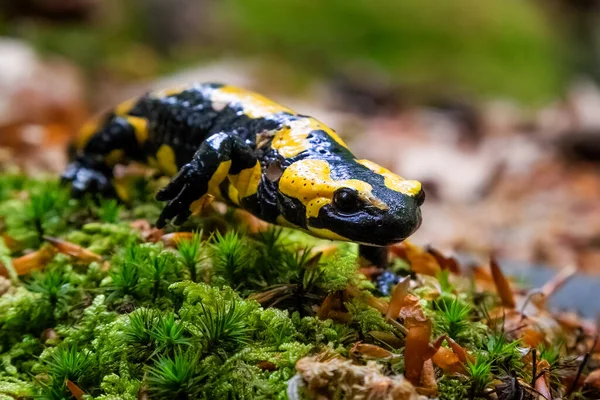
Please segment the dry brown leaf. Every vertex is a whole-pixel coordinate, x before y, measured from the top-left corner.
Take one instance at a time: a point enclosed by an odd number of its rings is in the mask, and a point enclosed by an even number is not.
[[[172,232],[174,233],[165,234],[160,237],[160,240],[168,247],[176,247],[182,241],[188,241],[192,240],[194,236],[194,232]]]
[[[469,360],[472,364],[475,360],[474,357],[469,354],[466,350],[450,337],[446,336],[446,340],[448,344],[452,350],[457,356],[459,360],[463,363],[467,363]]]
[[[449,258],[436,249],[431,246],[427,246],[427,252],[432,255],[436,259],[442,270],[447,270],[454,274],[459,275],[461,274],[461,270],[459,262],[456,258],[451,256]]]
[[[1,235],[7,248],[12,251],[16,250],[15,249],[19,248],[19,243],[13,238],[5,232],[4,231]]]
[[[529,346],[527,347],[535,348],[545,342],[545,338],[543,334],[536,329],[532,327],[527,327],[522,331],[521,335],[521,339],[524,345]]]
[[[59,252],[73,257],[79,261],[83,263],[90,263],[95,261],[97,262],[102,260],[102,256],[76,244],[56,238],[52,237],[45,236],[44,239],[54,246]]]
[[[427,317],[426,317],[419,301],[420,299],[416,296],[410,294],[405,297],[403,306],[400,311],[399,316],[403,319],[405,327],[409,328],[416,325],[418,326],[426,324],[428,321]]]
[[[419,385],[421,375],[425,361],[432,357],[435,353],[430,346],[431,326],[431,322],[428,320],[419,324],[414,324],[410,326],[406,337],[405,354],[405,375],[409,381],[415,385]]]
[[[550,386],[550,366],[547,360],[541,360],[537,365],[537,370],[540,375],[535,382],[535,389],[539,395],[538,400],[541,397],[547,400],[552,400],[552,396]]]
[[[434,369],[432,359],[428,359],[430,360],[425,361],[421,375],[420,386],[416,388],[417,392],[422,395],[425,395],[432,398],[437,396],[438,392],[438,388]]]
[[[442,270],[435,257],[419,247],[405,240],[404,244],[406,251],[406,256],[411,266],[411,270],[417,273],[436,277],[435,276]]]
[[[85,392],[74,383],[71,381],[67,379],[66,382],[67,387],[73,396],[78,400],[82,400],[85,395]]]
[[[584,382],[584,386],[587,388],[592,388],[598,390],[600,390],[600,369],[596,369],[598,370],[593,371],[585,378]]]
[[[337,295],[336,293],[329,293],[321,305],[318,309],[317,316],[320,319],[324,320],[328,318],[329,313],[332,309]]]
[[[266,361],[262,361],[257,364],[257,367],[264,371],[275,371],[277,368],[276,364],[275,364],[272,362],[265,360]]]
[[[473,275],[479,291],[493,291],[496,286],[493,278],[490,273],[487,272],[483,267],[479,266],[473,266],[472,269]]]
[[[361,359],[359,358],[379,360],[384,359],[390,359],[394,357],[394,353],[391,352],[381,347],[376,345],[357,342],[353,346],[350,351],[351,356],[355,359]]]
[[[56,251],[53,246],[43,246],[40,250],[28,254],[13,260],[13,267],[18,275],[24,275],[30,272],[35,270],[39,270],[43,268],[54,258]]]
[[[494,257],[492,258],[490,264],[491,271],[492,275],[498,294],[501,299],[503,306],[509,308],[515,308],[516,304],[514,297],[514,295],[509,282],[505,277],[498,264]]]
[[[405,299],[408,294],[408,291],[410,283],[410,277],[408,276],[400,280],[400,282],[395,286],[386,315],[386,318],[391,319],[397,319],[400,314],[400,310],[404,304]]]
[[[464,374],[465,372],[464,364],[460,361],[457,355],[449,348],[444,347],[440,347],[432,358],[433,362],[447,374],[455,374],[457,373]]]
[[[388,345],[393,348],[398,349],[404,346],[404,341],[393,334],[388,332],[374,331],[367,332],[375,339]]]

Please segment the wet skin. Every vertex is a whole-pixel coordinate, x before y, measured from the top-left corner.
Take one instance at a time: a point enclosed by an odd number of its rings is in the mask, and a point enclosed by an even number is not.
[[[246,210],[267,222],[299,229],[321,238],[361,243],[361,254],[376,265],[383,266],[387,263],[385,246],[402,241],[413,233],[421,223],[420,207],[424,200],[424,193],[419,182],[405,179],[370,161],[356,159],[345,144],[333,130],[312,117],[297,113],[257,94],[222,84],[197,84],[170,90],[151,92],[141,97],[121,103],[110,112],[84,126],[78,139],[76,156],[63,175],[63,180],[71,183],[75,194],[90,192],[112,193],[112,170],[115,164],[133,160],[151,165],[173,179],[157,195],[158,200],[167,202],[157,222],[158,228],[170,221],[180,224],[214,198]]]

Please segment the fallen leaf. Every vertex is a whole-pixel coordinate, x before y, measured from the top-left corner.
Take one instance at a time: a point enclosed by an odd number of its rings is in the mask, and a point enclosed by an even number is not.
[[[44,240],[48,241],[53,246],[61,253],[69,255],[75,258],[83,263],[89,263],[102,260],[102,256],[98,254],[88,250],[83,247],[73,243],[56,238],[52,237],[45,236]]]
[[[450,348],[444,347],[440,347],[437,351],[432,358],[433,363],[443,370],[447,374],[455,374],[457,373],[464,374],[465,372],[464,364],[460,361],[458,357]]]
[[[436,353],[430,348],[431,325],[431,321],[428,320],[420,324],[414,324],[408,328],[408,332],[406,336],[405,355],[405,375],[408,380],[415,385],[419,385],[421,375],[425,361],[432,357]]]
[[[584,386],[588,388],[592,388],[598,390],[600,390],[600,369],[596,369],[598,370],[593,371],[585,378],[584,382]]]
[[[85,392],[74,383],[71,381],[67,379],[66,382],[67,387],[73,396],[78,400],[82,400],[85,395]]]
[[[498,294],[501,299],[503,306],[509,308],[515,308],[516,305],[513,293],[510,284],[502,272],[495,258],[492,258],[490,264],[491,271],[492,275]]]
[[[457,356],[459,360],[463,363],[471,362],[472,364],[475,360],[474,357],[467,353],[467,351],[455,341],[451,338],[447,336],[446,337],[446,341],[452,350]]]
[[[276,364],[275,364],[272,362],[265,360],[260,362],[257,365],[257,367],[264,371],[275,371],[277,368]]]
[[[406,296],[405,295],[404,304],[400,311],[399,315],[402,319],[404,321],[404,325],[408,328],[412,326],[419,326],[423,325],[429,321],[426,317],[419,301],[420,299],[416,296],[410,294]]]
[[[350,353],[354,359],[359,359],[361,358],[379,360],[386,359],[390,359],[394,357],[394,353],[391,352],[381,347],[376,345],[357,342],[353,346],[350,351]]]
[[[438,393],[438,387],[435,375],[435,369],[434,371],[433,363],[431,359],[424,362],[423,369],[421,375],[420,386],[416,388],[417,392],[422,395],[426,395],[429,397],[436,397]]]
[[[438,250],[431,246],[427,246],[426,251],[434,257],[440,266],[442,270],[447,270],[454,274],[459,275],[461,274],[460,264],[456,258],[452,256],[448,257],[444,255]]]
[[[175,247],[182,241],[188,241],[192,240],[194,236],[194,232],[172,232],[174,233],[165,234],[160,237],[160,240],[168,247]]]
[[[388,332],[374,331],[369,331],[368,334],[378,341],[384,343],[392,348],[399,349],[404,346],[404,341],[393,334]]]
[[[547,360],[541,360],[537,365],[537,370],[540,375],[535,382],[535,389],[539,395],[548,400],[552,400],[552,396],[550,386],[550,366]]]
[[[386,313],[386,318],[391,319],[396,319],[399,317],[401,308],[404,304],[404,300],[408,294],[408,291],[410,283],[410,277],[409,276],[402,278],[395,287],[391,298],[389,306]]]
[[[435,257],[419,247],[407,241],[404,242],[406,252],[406,256],[411,266],[411,270],[416,273],[433,276],[435,277],[442,270]]]
[[[40,250],[28,254],[13,260],[13,267],[18,275],[24,275],[34,270],[39,270],[43,268],[54,258],[56,251],[53,246],[43,246]]]

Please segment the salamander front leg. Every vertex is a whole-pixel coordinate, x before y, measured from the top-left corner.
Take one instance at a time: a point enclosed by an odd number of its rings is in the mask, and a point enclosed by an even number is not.
[[[388,247],[379,247],[364,245],[360,244],[359,247],[359,256],[364,263],[380,268],[387,268],[388,264]]]
[[[206,201],[206,196],[217,190],[221,182],[226,179],[229,172],[240,164],[250,162],[257,163],[248,146],[238,137],[232,134],[224,133],[217,133],[205,140],[193,157],[191,162],[183,166],[169,184],[159,191],[156,197],[158,201],[168,201],[159,218],[156,225],[160,228],[164,227],[168,221],[172,221],[176,224],[183,224],[192,213],[195,206]]]

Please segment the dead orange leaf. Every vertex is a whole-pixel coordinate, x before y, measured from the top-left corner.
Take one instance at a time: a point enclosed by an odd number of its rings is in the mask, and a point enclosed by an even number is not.
[[[596,369],[598,370],[593,371],[588,375],[584,381],[584,386],[589,388],[600,389],[600,369]]]
[[[498,294],[501,299],[503,306],[509,308],[515,308],[516,304],[515,302],[514,295],[509,282],[505,277],[498,264],[494,257],[492,258],[490,264],[491,271],[493,280],[497,290]]]
[[[168,247],[175,247],[182,241],[188,241],[193,239],[194,233],[192,232],[172,232],[174,233],[165,234],[160,236],[160,240]]]
[[[362,358],[373,359],[391,359],[394,355],[393,353],[379,346],[375,345],[357,342],[353,346],[350,351],[350,354],[356,359]]]
[[[425,361],[424,363],[420,381],[421,386],[417,387],[416,389],[419,394],[428,396],[429,397],[436,397],[438,393],[438,387],[435,375],[435,371],[433,365],[432,359]]]
[[[541,360],[537,365],[537,371],[542,374],[538,377],[535,382],[535,389],[539,395],[548,400],[552,400],[552,396],[550,386],[550,364],[545,360]]]
[[[46,236],[44,239],[54,246],[61,253],[69,255],[84,263],[88,263],[102,260],[102,256],[86,249],[83,247],[73,243],[56,238]]]
[[[442,270],[447,270],[454,274],[459,275],[461,274],[460,266],[456,258],[452,256],[448,257],[443,254],[438,250],[430,246],[427,247],[427,252],[433,256],[436,260],[440,266]]]
[[[397,319],[399,315],[405,299],[408,293],[410,282],[410,277],[407,276],[400,281],[395,287],[390,302],[389,306],[386,313],[386,318],[391,319]]]
[[[424,313],[420,303],[418,297],[410,294],[406,296],[405,295],[404,304],[400,311],[399,316],[404,320],[404,324],[408,329],[412,326],[417,326],[424,325],[428,320]]]
[[[411,266],[411,270],[417,273],[436,277],[441,270],[441,268],[434,256],[425,251],[421,248],[407,241],[404,242],[407,258]]]
[[[74,397],[78,400],[82,400],[85,395],[85,392],[74,383],[71,381],[67,379],[66,384],[69,390]]]
[[[452,374],[459,373],[464,374],[465,372],[464,364],[460,361],[457,355],[450,349],[446,347],[440,347],[432,358],[433,362],[447,374]]]
[[[13,266],[15,270],[18,275],[24,275],[34,270],[39,270],[43,268],[54,258],[56,251],[54,247],[50,246],[43,246],[40,250],[28,254],[13,260]]]
[[[415,324],[409,327],[406,337],[405,354],[405,376],[410,382],[417,386],[419,385],[421,376],[425,361],[432,357],[435,353],[430,346],[431,327],[431,323],[429,320],[419,324]]]
[[[467,361],[474,362],[475,360],[466,350],[451,338],[447,336],[446,335],[446,340],[448,344],[452,350],[457,356],[459,360],[463,363],[467,363]]]

